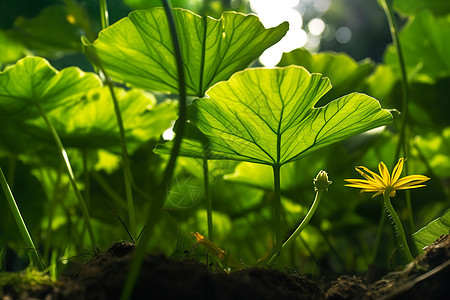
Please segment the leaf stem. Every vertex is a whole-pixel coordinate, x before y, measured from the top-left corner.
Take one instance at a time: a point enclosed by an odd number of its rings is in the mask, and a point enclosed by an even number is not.
[[[384,203],[389,213],[392,217],[394,221],[395,225],[395,229],[396,228],[400,238],[400,240],[403,245],[406,256],[409,261],[413,261],[414,259],[410,251],[405,234],[403,227],[401,222],[390,201],[390,199],[389,195],[390,191],[386,190],[383,194],[384,198]]]
[[[50,257],[51,244],[53,231],[52,228],[53,220],[55,213],[55,208],[57,207],[58,197],[60,190],[61,186],[62,168],[63,166],[62,163],[58,169],[55,181],[53,184],[53,194],[47,196],[50,203],[46,233],[46,238],[44,246],[44,258],[47,262]],[[41,176],[45,176],[43,171]]]
[[[212,212],[212,202],[210,190],[209,185],[209,177],[208,164],[208,160],[205,156],[205,158],[203,158],[203,168],[204,186],[206,203],[207,211],[208,236],[208,239],[212,242],[214,242],[213,219]]]
[[[73,189],[81,207],[83,216],[85,221],[94,251],[96,252],[97,250],[95,238],[90,221],[89,213],[85,202],[80,192],[76,183],[75,177],[66,151],[63,146],[58,134],[46,115],[39,103],[35,103],[49,130],[52,136],[53,137],[62,159],[64,161],[66,170]]]
[[[100,8],[100,12],[102,28],[103,29],[107,28],[109,25],[109,18],[107,5],[107,1],[105,0],[99,0]]]
[[[178,38],[177,30],[173,14],[171,5],[169,0],[162,0],[162,1],[169,25],[176,59],[179,84],[179,114],[174,142],[170,158],[165,170],[162,181],[158,188],[156,196],[153,202],[151,203],[149,216],[138,245],[135,250],[134,257],[131,263],[128,275],[120,299],[123,300],[131,299],[135,285],[141,269],[146,247],[153,233],[153,228],[157,221],[160,215],[161,209],[165,201],[176,164],[176,162],[180,149],[186,121],[186,103],[187,99],[185,77],[180,45]]]
[[[407,156],[405,139],[407,123],[408,115],[408,109],[409,101],[408,92],[409,90],[408,85],[408,81],[405,63],[401,46],[398,35],[398,30],[397,25],[395,19],[394,11],[392,7],[392,0],[380,0],[382,7],[384,10],[388,21],[394,47],[395,47],[397,52],[400,67],[402,82],[402,121],[401,125],[400,138],[396,150],[394,162],[399,159],[401,147],[402,149],[403,147],[404,155]]]
[[[84,188],[84,198],[86,202],[86,205],[89,209],[90,203],[90,178],[88,168],[88,157],[86,148],[81,150],[83,164],[84,182],[85,187]]]
[[[409,101],[409,88],[407,71],[402,49],[398,34],[398,27],[395,18],[394,10],[392,6],[393,0],[380,0],[383,9],[387,17],[388,22],[393,43],[397,53],[399,65],[400,66],[402,89],[402,116],[400,132],[400,137],[396,149],[394,160],[394,164],[399,159],[401,150],[403,149],[404,157],[408,157],[409,152],[407,148],[407,144],[406,129],[408,125],[409,111],[408,113]],[[414,232],[414,220],[411,201],[410,192],[408,189],[406,192],[406,199],[408,214],[408,222],[410,227],[410,231]],[[405,166],[405,175],[409,175],[407,166]]]
[[[282,236],[281,229],[281,198],[280,175],[280,165],[277,164],[273,165],[274,183],[274,190],[273,213],[273,222],[275,237],[275,254],[270,260],[275,263],[277,268],[283,269],[284,265],[283,256],[282,250],[283,250]]]
[[[137,233],[137,229],[135,212],[131,181],[133,180],[130,167],[129,156],[127,147],[126,142],[126,135],[121,112],[118,100],[114,91],[113,83],[110,77],[106,73],[102,66],[100,65],[102,71],[105,76],[106,83],[109,89],[112,98],[117,122],[119,129],[120,141],[121,145],[122,157],[122,167],[123,171],[124,179],[125,190],[129,216],[130,228],[131,235],[135,238]]]
[[[132,189],[133,179],[130,167],[129,157],[126,142],[126,136],[121,112],[119,103],[114,90],[114,85],[112,80],[108,75],[95,51],[95,50],[90,53],[95,66],[96,66],[104,76],[106,85],[107,85],[110,92],[114,107],[120,137],[122,165],[127,206],[130,225],[130,231],[132,236],[135,237],[137,233],[137,229],[135,212]],[[106,0],[100,0],[100,5],[103,30],[108,26],[108,14]],[[86,40],[85,42],[85,46],[92,47],[91,49],[95,49],[90,42]]]
[[[17,225],[27,248],[30,252],[30,258],[31,262],[41,270],[45,270],[45,265],[44,265],[38,252],[35,246],[20,212],[11,190],[5,176],[0,166],[0,184],[3,190]]]

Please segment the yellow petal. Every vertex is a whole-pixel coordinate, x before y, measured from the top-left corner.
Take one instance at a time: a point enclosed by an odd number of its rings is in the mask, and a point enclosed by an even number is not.
[[[373,195],[372,198],[373,198],[379,195],[383,194],[383,191],[379,191]]]
[[[427,185],[405,185],[403,186],[402,186],[398,188],[395,189],[397,190],[401,190],[410,189],[424,187]]]
[[[374,189],[372,185],[356,184],[347,184],[344,186],[357,188],[364,189]],[[378,190],[377,188],[376,190]]]
[[[380,162],[378,166],[379,171],[382,179],[386,186],[391,184],[390,179],[389,171],[388,170],[386,166],[383,162]]]
[[[421,184],[431,179],[426,176],[422,175],[410,175],[400,179],[394,183],[393,188],[398,189],[405,189],[405,186],[407,189],[409,185],[410,186]]]
[[[348,186],[355,187],[359,187],[363,188],[368,187],[376,189],[382,189],[385,187],[379,183],[375,181],[371,181],[360,179],[344,179],[348,182],[353,185],[345,185]]]
[[[379,175],[367,168],[363,166],[358,166],[360,167],[356,167],[356,170],[363,176],[367,179],[374,182],[377,182],[383,185],[384,184],[383,180]],[[371,177],[369,176],[363,172],[364,171],[373,176]],[[361,170],[357,169],[359,168],[363,170]]]
[[[397,164],[394,168],[392,175],[391,182],[393,185],[398,180],[401,174],[403,169],[403,165],[404,159],[402,158],[400,158]]]

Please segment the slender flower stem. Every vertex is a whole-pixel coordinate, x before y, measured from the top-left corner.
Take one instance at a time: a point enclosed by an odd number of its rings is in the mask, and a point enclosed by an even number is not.
[[[391,191],[387,190],[383,193],[384,197],[384,203],[389,213],[392,217],[394,221],[400,240],[403,245],[406,256],[409,261],[413,261],[414,259],[410,251],[405,234],[403,227],[401,222],[390,201],[389,193]]]
[[[282,245],[282,251],[284,251],[290,247],[291,245],[300,234],[302,231],[306,226],[307,225],[314,214],[320,202],[321,197],[323,193],[323,191],[321,190],[317,190],[316,193],[315,198],[311,207],[305,217],[297,228],[288,239]],[[276,257],[276,255],[273,255],[271,259],[269,260],[267,264],[271,265]]]
[[[66,170],[73,189],[78,200],[80,204],[85,222],[91,241],[94,251],[97,251],[96,243],[92,228],[90,221],[89,213],[85,202],[80,192],[76,183],[75,177],[66,151],[63,146],[58,134],[46,115],[39,103],[36,104],[36,105],[40,113],[51,133],[52,137],[53,137],[62,159],[64,161]]]
[[[100,8],[100,13],[101,19],[102,29],[104,29],[109,26],[109,18],[107,5],[107,1],[105,0],[99,0]]]
[[[316,193],[314,201],[310,209],[305,217],[299,226],[283,245],[283,249],[288,248],[299,235],[309,222],[312,217],[314,214],[320,202],[321,196],[322,198],[323,191],[319,190]]]
[[[176,59],[178,76],[179,90],[179,114],[174,142],[170,158],[165,170],[162,181],[158,189],[157,194],[154,200],[151,204],[149,216],[146,224],[144,228],[138,245],[135,251],[134,258],[131,263],[128,275],[120,299],[123,300],[131,299],[136,282],[141,269],[146,247],[153,233],[153,228],[157,221],[160,215],[162,207],[165,201],[176,164],[176,162],[180,149],[186,121],[186,103],[187,99],[185,77],[180,45],[178,38],[177,30],[173,14],[171,5],[169,0],[162,0],[162,1],[169,25]]]
[[[321,196],[322,198],[323,191],[328,190],[329,185],[333,182],[328,180],[328,175],[325,171],[321,170],[313,181],[315,187],[314,189],[316,193],[315,198],[312,205],[310,209],[300,224],[290,237],[282,245],[281,250],[284,251],[289,248],[294,241],[300,234],[309,222],[314,214],[320,202]],[[270,259],[267,264],[271,265],[277,257],[278,250]],[[276,190],[278,185],[278,191],[280,191],[279,182],[279,178],[277,183],[275,184]],[[275,183],[277,175],[275,175],[275,168],[274,170],[274,179]],[[278,179],[279,177],[279,169],[278,171]]]
[[[210,190],[209,185],[209,177],[208,164],[208,160],[207,158],[203,158],[203,166],[204,186],[206,203],[207,211],[208,236],[208,239],[212,242],[214,242],[213,219],[212,212],[212,202]]]
[[[271,260],[272,262],[276,257],[277,259],[275,262],[277,267],[281,269],[284,267],[283,254],[282,250],[283,250],[282,236],[281,229],[281,198],[280,175],[280,165],[273,165],[274,183],[274,191],[273,214],[273,221],[275,237],[275,253]]]
[[[41,270],[46,269],[37,250],[30,235],[16,202],[2,170],[0,166],[0,184],[3,190],[17,225],[27,248],[30,252],[30,259],[33,264]]]
[[[406,130],[408,125],[409,111],[408,113],[409,101],[409,87],[405,61],[398,34],[398,27],[395,18],[394,10],[392,6],[393,0],[380,0],[382,6],[388,21],[393,43],[397,53],[399,65],[400,66],[402,89],[402,115],[400,133],[400,137],[397,145],[394,159],[394,163],[399,159],[401,150],[403,150],[404,157],[408,157],[408,152]],[[406,198],[408,214],[408,221],[411,233],[414,230],[414,221],[411,200],[410,191],[406,191]],[[404,174],[409,175],[408,170],[406,165]]]

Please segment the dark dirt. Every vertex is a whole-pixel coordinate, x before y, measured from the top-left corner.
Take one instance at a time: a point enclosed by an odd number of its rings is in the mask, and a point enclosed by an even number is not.
[[[388,274],[378,281],[369,282],[363,277],[345,275],[330,283],[318,284],[297,273],[288,274],[280,271],[253,267],[229,273],[209,271],[208,267],[192,260],[173,260],[160,255],[151,255],[146,258],[143,268],[133,299],[422,299],[448,299],[450,294],[450,236],[446,235],[429,247],[425,254],[419,257],[402,271]],[[123,243],[116,243],[104,253],[98,255],[69,274],[64,276],[53,286],[37,286],[17,294],[11,288],[5,287],[3,299],[35,299],[56,300],[79,299],[111,300],[118,299],[125,279],[134,248],[133,244]]]

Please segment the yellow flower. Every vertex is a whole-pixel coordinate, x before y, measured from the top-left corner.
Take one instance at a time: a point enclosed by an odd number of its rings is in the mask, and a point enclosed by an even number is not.
[[[381,161],[378,167],[380,175],[363,166],[359,166],[355,168],[365,179],[344,179],[351,184],[345,184],[349,187],[362,188],[361,192],[376,192],[371,198],[386,192],[390,197],[394,197],[396,193],[396,190],[400,190],[416,188],[426,186],[421,184],[431,179],[423,175],[411,175],[401,178],[400,178],[403,168],[404,159],[400,158],[392,173],[391,177],[385,164]]]

